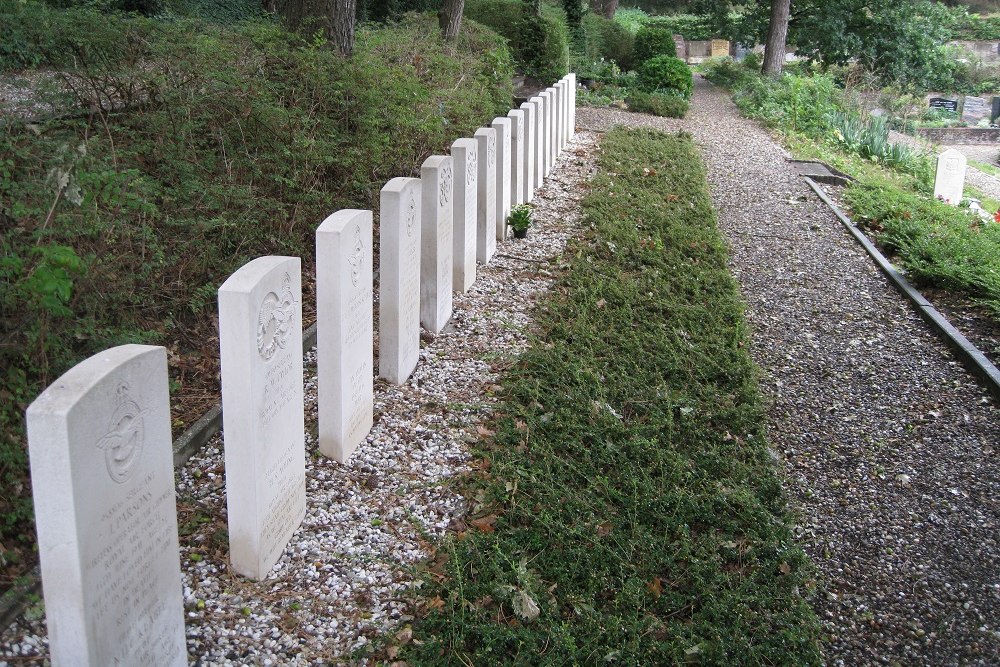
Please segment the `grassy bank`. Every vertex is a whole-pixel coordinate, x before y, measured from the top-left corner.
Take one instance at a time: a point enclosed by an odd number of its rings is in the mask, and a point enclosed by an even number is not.
[[[537,339],[504,380],[506,396],[494,436],[483,443],[484,468],[468,492],[483,502],[468,522],[470,529],[443,544],[429,578],[427,614],[414,624],[412,639],[400,655],[411,664],[818,664],[817,621],[802,595],[811,591],[810,567],[792,539],[779,480],[766,446],[755,368],[746,350],[746,331],[738,289],[726,267],[726,247],[716,228],[702,166],[690,137],[619,129],[605,135],[599,172],[584,206],[591,230],[568,251],[569,271],[542,309]]]

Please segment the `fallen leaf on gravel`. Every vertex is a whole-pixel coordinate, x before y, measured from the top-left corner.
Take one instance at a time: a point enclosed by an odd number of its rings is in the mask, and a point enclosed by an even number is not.
[[[413,635],[413,631],[411,626],[406,626],[396,634],[396,639],[399,641],[400,645],[404,645],[412,639]]]
[[[482,426],[478,426],[477,431],[478,435],[484,438],[490,437],[494,435],[495,431],[486,428]]]
[[[497,515],[491,515],[475,519],[468,523],[483,532],[488,533],[492,533],[496,531],[494,525],[497,520]]]

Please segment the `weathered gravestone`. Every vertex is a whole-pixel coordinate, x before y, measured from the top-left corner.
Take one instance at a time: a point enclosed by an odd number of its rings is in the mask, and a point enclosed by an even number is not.
[[[967,161],[965,155],[954,149],[948,149],[939,155],[937,159],[936,174],[933,196],[952,205],[958,205],[961,201],[963,196],[964,182]]]
[[[545,173],[544,152],[545,135],[544,137],[544,117],[545,111],[544,106],[544,102],[541,97],[536,96],[529,99],[528,103],[534,105],[534,126],[532,134],[533,138],[532,148],[533,164],[532,170],[534,175],[533,188],[535,189],[539,188],[543,185]]]
[[[373,421],[373,252],[372,247],[373,215],[370,210],[348,210],[335,211],[316,230],[317,357],[319,449],[326,456],[344,464],[370,431]]]
[[[453,290],[462,294],[474,284],[476,278],[477,206],[478,151],[476,139],[463,138],[455,141],[451,148],[454,170],[453,242]]]
[[[523,155],[522,176],[524,183],[524,202],[530,202],[534,200],[535,178],[534,168],[535,160],[535,147],[537,127],[536,118],[536,105],[530,101],[523,103],[520,107],[524,114],[524,120],[522,124],[523,136]]]
[[[109,665],[187,665],[176,517],[166,352],[161,346],[122,345],[88,358],[59,378],[28,407],[26,418],[37,532],[49,643],[53,664],[98,667]]]
[[[493,128],[481,128],[476,130],[474,136],[477,142],[478,164],[477,186],[478,190],[477,201],[477,238],[476,257],[479,262],[485,264],[489,262],[496,250],[497,238],[496,216],[497,212],[496,194],[497,134]]]
[[[511,169],[510,173],[511,207],[526,202],[524,160],[525,156],[524,131],[526,112],[520,109],[510,111],[507,115],[511,123],[511,155],[510,159]]]
[[[283,550],[305,514],[305,475],[302,324],[301,311],[301,263],[298,257],[264,256],[251,261],[229,277],[219,289],[219,316],[224,440],[229,541],[232,566],[237,573],[258,580],[263,579],[280,557]]]
[[[397,177],[389,181],[381,190],[380,203],[380,271],[379,324],[379,376],[398,385],[404,383],[415,368],[419,357],[420,300],[421,179]]]
[[[976,124],[981,120],[990,116],[991,107],[986,98],[971,96],[965,96],[963,101],[961,119],[966,122]]]
[[[495,196],[496,200],[495,223],[495,238],[499,241],[506,241],[506,220],[511,208],[511,118],[498,118],[493,119],[492,126],[496,134],[496,183]]]
[[[421,226],[420,319],[422,326],[432,333],[439,333],[452,316],[453,246],[452,204],[454,187],[453,161],[451,156],[431,156],[425,160],[421,168]]]
[[[553,156],[551,151],[552,133],[552,108],[553,100],[550,90],[541,91],[538,96],[541,100],[542,111],[541,118],[542,118],[540,135],[542,139],[541,148],[541,153],[542,173],[546,178],[550,174],[553,163]]]
[[[953,113],[957,113],[958,109],[958,100],[935,97],[929,99],[928,104],[929,108],[944,110]]]

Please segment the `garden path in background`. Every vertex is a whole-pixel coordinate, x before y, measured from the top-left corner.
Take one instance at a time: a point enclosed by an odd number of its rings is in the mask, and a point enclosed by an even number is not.
[[[889,138],[891,142],[905,144],[920,149],[939,153],[950,148],[954,148],[965,155],[968,160],[974,160],[999,167],[998,162],[1000,155],[1000,146],[992,143],[980,144],[937,145],[920,138],[894,131],[890,131]],[[965,182],[981,190],[985,196],[1000,200],[1000,180],[988,173],[981,171],[973,166],[968,164]]]
[[[1000,567],[1000,410],[889,283],[786,161],[788,154],[757,124],[741,117],[726,93],[698,78],[689,116],[681,121],[606,109],[578,109],[578,129],[602,130],[618,123],[692,132],[702,148],[721,229],[732,246],[731,269],[741,285],[753,334],[752,352],[762,371],[762,388],[769,400],[771,444],[786,473],[786,487],[799,518],[798,537],[818,571],[814,605],[825,627],[824,655],[830,665],[994,665],[1000,663]]]

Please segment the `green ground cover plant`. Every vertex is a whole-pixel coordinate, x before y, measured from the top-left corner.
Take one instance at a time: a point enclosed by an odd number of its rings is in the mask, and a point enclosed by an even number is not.
[[[510,108],[512,63],[506,46],[498,35],[469,21],[455,46],[440,41],[434,15],[416,16],[388,27],[358,29],[355,56],[345,61],[320,44],[287,32],[270,22],[249,22],[229,29],[193,20],[163,20],[78,10],[59,11],[28,4],[0,17],[0,25],[15,24],[35,54],[67,75],[80,107],[31,122],[5,117],[0,123],[0,412],[0,564],[30,560],[33,535],[22,418],[25,407],[45,386],[80,360],[110,346],[127,342],[161,343],[170,349],[172,397],[196,413],[217,401],[217,341],[214,321],[216,288],[240,265],[262,254],[302,256],[308,303],[315,227],[337,208],[376,208],[379,190],[391,177],[417,174],[421,162]],[[175,435],[188,424],[175,420]]]
[[[589,230],[561,259],[569,268],[539,311],[540,325],[530,349],[507,372],[493,437],[481,443],[482,464],[467,493],[478,500],[467,531],[441,545],[426,588],[428,614],[414,623],[412,640],[398,656],[411,664],[571,665],[576,664],[819,664],[818,622],[805,598],[814,587],[810,565],[793,540],[777,470],[768,452],[756,370],[747,351],[747,328],[737,285],[728,271],[726,246],[716,227],[703,168],[691,136],[619,128],[605,135],[598,173],[583,205]]]
[[[633,91],[627,96],[625,101],[631,111],[651,114],[664,117],[683,118],[688,109],[688,102],[682,97],[675,94],[652,92]]]

